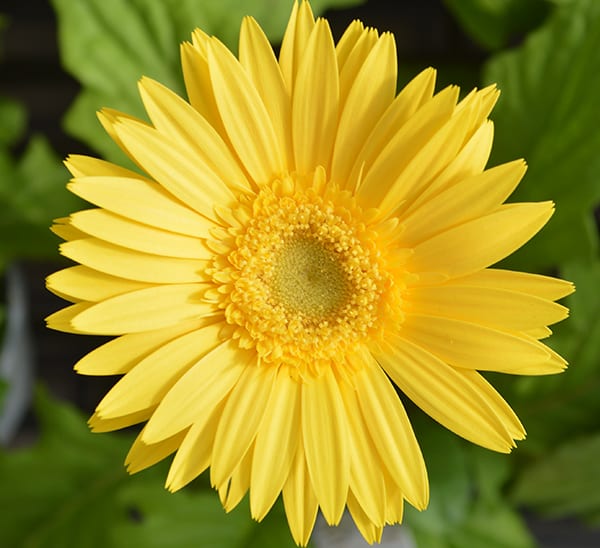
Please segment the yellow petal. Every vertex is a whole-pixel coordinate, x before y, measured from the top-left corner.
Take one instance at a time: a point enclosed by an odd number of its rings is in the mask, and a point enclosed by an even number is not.
[[[366,60],[372,50],[378,42],[378,33],[376,29],[370,28],[362,30],[358,39],[353,43],[350,52],[345,52],[347,45],[343,43],[336,45],[336,52],[340,83],[340,106],[345,106],[348,95]],[[397,66],[390,67],[395,80]],[[395,94],[395,83],[392,99]],[[383,73],[378,77],[386,77]]]
[[[88,237],[85,233],[77,229],[71,225],[69,218],[60,218],[54,220],[54,223],[51,228],[52,232],[63,240],[68,241],[79,239]]]
[[[139,82],[140,94],[148,114],[157,130],[177,142],[178,146],[187,147],[189,153],[195,156],[196,161],[203,163],[207,172],[212,172],[216,184],[224,184],[235,190],[246,192],[250,189],[250,185],[236,158],[231,152],[216,130],[192,106],[166,87],[150,78],[145,77]]]
[[[402,336],[430,352],[442,360],[453,366],[471,369],[495,371],[516,374],[548,374],[561,372],[563,368],[551,362],[551,357],[547,348],[537,341],[469,322],[454,319],[423,315],[407,314],[402,327]]]
[[[390,337],[385,343],[381,343],[375,354],[376,358],[396,385],[417,405],[442,425],[468,440],[493,450],[508,453],[514,445],[512,433],[518,439],[525,437],[522,427],[515,433],[514,423],[521,426],[513,412],[500,417],[494,408],[498,407],[496,400],[502,398],[489,386],[474,386],[469,377],[463,375],[464,371],[455,369],[422,348],[401,337]]]
[[[162,257],[134,251],[93,238],[88,238],[64,243],[60,247],[60,252],[65,256],[92,269],[115,276],[138,281],[152,283],[189,283],[207,281],[205,271],[208,261],[167,257]]]
[[[411,290],[406,302],[407,309],[421,314],[454,318],[508,330],[527,330],[553,324],[568,317],[568,309],[549,300],[523,293],[490,287],[481,287],[466,285],[459,279],[440,286],[424,287]]]
[[[213,209],[213,203],[225,206],[233,204],[235,197],[230,188],[196,155],[190,153],[186,148],[179,145],[161,132],[144,124],[125,119],[120,119],[114,128],[119,137],[136,160],[143,168],[148,173],[172,194],[184,203],[209,219],[218,220]]]
[[[505,257],[520,247],[544,226],[553,213],[553,202],[505,204],[492,213],[467,222],[445,231],[415,246],[413,255],[408,259],[406,267],[411,272],[429,272],[440,273],[451,278],[466,275],[487,267]]]
[[[229,512],[235,508],[246,494],[250,486],[250,478],[253,459],[253,453],[254,445],[252,444],[232,474],[225,496],[221,501],[226,512]]]
[[[480,173],[484,170],[492,149],[494,126],[492,122],[487,119],[470,138],[452,160],[421,194],[406,208],[408,213],[419,207],[444,190],[458,183],[464,179]]]
[[[430,68],[417,75],[399,94],[381,117],[370,135],[365,136],[365,144],[360,153],[354,161],[348,188],[356,188],[360,180],[360,174],[374,164],[381,152],[392,139],[413,115],[426,103],[431,100],[435,83],[435,70]],[[451,106],[453,109],[455,99]]]
[[[96,411],[101,418],[110,418],[133,413],[146,408],[156,406],[175,383],[188,369],[219,344],[219,333],[223,326],[223,323],[216,323],[187,333],[164,344],[143,359],[115,384],[98,405]]]
[[[132,171],[112,163],[96,158],[83,155],[69,155],[64,163],[67,168],[75,178],[90,176],[106,176],[110,177],[142,179],[140,175]]]
[[[292,98],[292,131],[295,161],[298,172],[302,174],[310,173],[320,166],[328,168],[337,127],[338,117],[339,85],[337,63],[334,44],[329,26],[325,20],[319,19],[312,32],[299,67]]]
[[[327,368],[321,377],[307,381],[302,387],[302,431],[307,464],[315,493],[326,521],[331,525],[337,524],[342,516],[346,500],[350,473],[350,453],[347,418],[337,381],[331,369]]]
[[[367,350],[362,348],[358,359],[362,368],[355,377],[356,391],[364,422],[367,426],[374,444],[393,479],[401,488],[407,500],[418,509],[423,509],[427,506],[429,497],[429,487],[425,465],[420,449],[403,406],[392,385],[381,368]]]
[[[72,214],[70,218],[73,226],[87,234],[113,244],[132,249],[161,256],[210,260],[213,254],[202,242],[199,238],[179,234],[139,223],[102,209],[89,209]]]
[[[205,471],[210,466],[213,443],[222,411],[225,403],[221,401],[213,410],[193,424],[186,432],[185,437],[176,454],[170,467],[165,486],[172,492],[179,490]]]
[[[401,221],[405,228],[401,236],[403,246],[412,246],[438,233],[451,227],[491,212],[501,205],[512,193],[525,173],[526,166],[523,161],[519,160],[495,167],[477,175],[467,178],[426,201],[422,203],[421,207],[410,208],[410,214],[401,216]]]
[[[315,494],[305,460],[304,447],[300,436],[294,460],[287,480],[283,490],[283,500],[287,519],[294,541],[300,546],[307,546],[316,519],[318,508],[317,498]]]
[[[534,295],[541,298],[555,300],[562,298],[570,294],[574,291],[574,287],[572,283],[561,279],[541,275],[515,271],[510,271],[499,269],[486,269],[461,278],[460,283],[482,287],[500,288],[512,291]]]
[[[278,139],[265,106],[243,67],[225,46],[214,37],[209,43],[208,60],[212,85],[220,115],[230,140],[241,161],[256,183],[266,183],[282,175],[285,171],[285,151]]]
[[[371,51],[355,78],[342,110],[333,155],[331,173],[331,180],[343,186],[347,182],[352,166],[350,159],[354,159],[363,147],[365,140],[383,113],[387,109],[394,98],[396,87],[396,70],[397,64],[395,43],[392,35],[386,32]]]
[[[93,305],[74,317],[71,322],[74,327],[83,331],[106,335],[118,335],[157,329],[170,326],[180,322],[213,315],[217,312],[216,306],[203,300],[203,288],[197,284],[176,284],[155,286],[116,296]]]
[[[78,373],[88,375],[115,375],[124,374],[131,370],[139,361],[164,344],[187,332],[197,329],[206,323],[206,319],[195,319],[189,322],[181,322],[173,326],[152,331],[125,335],[112,340],[98,347],[78,361],[74,368]]]
[[[431,136],[427,141],[421,143],[421,147],[407,163],[401,171],[396,171],[397,175],[392,180],[388,179],[387,192],[383,197],[379,207],[385,212],[407,209],[410,205],[454,159],[462,147],[470,128],[473,109],[456,109],[452,117]]]
[[[373,525],[383,526],[385,522],[385,504],[386,500],[384,478],[382,472],[383,464],[370,436],[368,429],[363,420],[356,394],[348,385],[341,385],[341,391],[348,420],[351,448],[350,489],[361,508],[361,512],[365,514]]]
[[[45,318],[46,324],[48,328],[69,333],[90,333],[88,332],[79,330],[72,325],[73,318],[88,309],[94,304],[90,303],[77,303],[62,309]]]
[[[291,15],[284,34],[280,50],[279,62],[281,67],[282,74],[286,83],[287,88],[290,92],[293,88],[300,60],[306,49],[309,37],[315,24],[314,17],[309,2],[302,0],[299,5],[294,1]]]
[[[67,185],[70,191],[84,199],[98,206],[125,217],[148,225],[187,235],[205,238],[209,237],[209,230],[215,226],[214,222],[188,208],[157,184],[148,180],[119,177],[90,176],[76,179]]]
[[[223,399],[235,384],[244,370],[251,363],[256,361],[255,352],[240,349],[236,341],[228,340],[207,354],[185,373],[163,399],[147,424],[143,438],[146,443],[154,443],[167,438],[195,423],[205,421],[212,411]]]
[[[252,443],[260,427],[270,395],[272,391],[277,371],[275,367],[247,367],[232,390],[220,420],[213,448],[211,472],[211,484],[218,487],[227,481],[241,461]]]
[[[376,153],[371,166],[364,158],[365,164],[364,178],[357,192],[358,197],[370,207],[378,207],[390,191],[390,185],[397,180],[400,175],[414,158],[432,138],[436,136],[451,117],[455,107],[458,96],[458,88],[451,86],[440,92],[408,119],[406,123],[396,128],[396,132],[391,135],[381,148]],[[376,128],[374,138],[379,140],[378,133],[383,130]],[[382,120],[390,115],[385,113]]]
[[[73,301],[91,301],[96,302],[110,298],[117,295],[149,287],[151,285],[112,276],[96,271],[84,266],[75,266],[58,271],[48,276],[46,280],[46,285],[49,290],[58,295]]]
[[[253,519],[261,521],[270,509],[283,488],[295,455],[296,449],[300,435],[300,412],[299,383],[291,378],[285,368],[280,368],[277,374],[274,387],[264,413],[263,423],[256,436],[251,476],[250,505]]]
[[[348,509],[358,529],[368,544],[380,543],[383,530],[383,525],[377,525],[373,523],[360,504],[351,489],[348,494]]]
[[[258,92],[263,102],[271,120],[278,140],[282,145],[289,172],[294,170],[293,155],[291,137],[291,95],[285,84],[281,70],[269,41],[256,21],[251,17],[247,17],[243,20],[240,34],[239,59],[241,64],[245,69]]]
[[[125,462],[127,470],[130,474],[136,473],[153,465],[159,462],[177,450],[185,436],[186,432],[182,432],[171,437],[156,444],[147,444],[142,441],[142,433],[139,434],[130,449],[126,457]]]
[[[364,24],[359,20],[355,18],[348,26],[337,43],[336,46],[336,53],[339,70],[341,71],[355,47],[363,40],[365,35],[368,34],[368,29],[365,29]],[[375,40],[377,37],[375,34]]]
[[[187,95],[190,103],[224,139],[227,135],[220,117],[210,80],[210,76],[207,55],[207,44],[210,38],[198,28],[192,34],[193,44],[186,42],[182,43],[180,48],[183,74]]]
[[[88,424],[91,430],[96,433],[108,432],[121,429],[126,428],[145,421],[150,417],[153,411],[153,407],[130,414],[118,417],[105,419],[101,417],[95,412],[89,420]]]

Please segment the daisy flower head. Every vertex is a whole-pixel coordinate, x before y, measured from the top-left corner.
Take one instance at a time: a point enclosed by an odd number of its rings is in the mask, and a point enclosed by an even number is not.
[[[210,467],[210,480],[228,511],[249,491],[251,515],[261,521],[281,493],[291,532],[298,545],[307,544],[319,509],[329,524],[338,523],[346,506],[367,542],[378,541],[384,525],[401,521],[404,500],[421,510],[428,504],[428,481],[423,458],[397,389],[445,427],[474,443],[506,453],[526,434],[514,412],[478,371],[536,375],[562,372],[566,362],[539,340],[550,334],[547,326],[565,318],[568,310],[554,301],[573,291],[570,283],[553,278],[489,267],[527,242],[551,218],[553,203],[504,203],[526,172],[521,160],[486,169],[494,129],[488,117],[499,93],[493,86],[470,92],[461,101],[454,85],[434,93],[435,70],[427,68],[396,95],[397,64],[394,37],[352,22],[336,45],[326,20],[314,18],[308,1],[294,3],[278,59],[258,23],[249,17],[242,21],[238,59],[217,39],[198,30],[180,47],[188,102],[155,81],[144,77],[138,84],[149,122],[107,109],[98,114],[108,133],[139,168],[139,173],[92,157],[71,156],[65,161],[73,176],[68,189],[95,206],[58,221],[53,230],[64,239],[60,253],[79,264],[50,275],[48,289],[74,303],[47,318],[51,329],[117,337],[80,359],[75,370],[86,375],[123,375],[98,406],[89,423],[99,433],[145,422],[125,461],[133,473],[174,454],[167,480],[167,488],[177,491]]]

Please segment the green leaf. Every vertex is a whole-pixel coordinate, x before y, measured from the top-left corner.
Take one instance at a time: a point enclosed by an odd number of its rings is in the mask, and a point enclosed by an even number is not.
[[[26,119],[26,115],[25,110],[21,104],[13,100],[4,97],[0,97],[0,147],[8,146],[14,143],[22,134],[24,130]]]
[[[529,506],[554,517],[578,514],[584,515],[600,513],[600,476],[597,471],[600,460],[600,433],[582,439],[569,441],[547,456],[533,462],[521,472],[513,492],[513,499],[516,503]]]
[[[45,548],[76,546],[80,548],[115,548],[137,546],[148,548],[170,546],[209,546],[213,548],[291,548],[295,546],[288,531],[281,505],[276,505],[271,514],[261,525],[254,522],[245,503],[228,515],[223,510],[216,493],[192,486],[174,495],[164,490],[165,465],[157,466],[134,476],[128,476],[122,463],[132,441],[131,436],[111,434],[94,434],[89,431],[81,414],[70,406],[53,401],[41,390],[37,396],[36,410],[41,430],[41,438],[33,447],[12,452],[0,452],[0,476],[3,480],[0,496],[0,508],[10,509],[10,519],[4,521],[0,531],[0,545]]]
[[[469,509],[471,493],[471,486],[462,442],[452,433],[442,428],[436,423],[417,415],[412,421],[426,462],[430,484],[430,502],[426,511],[420,513],[407,505],[405,509],[407,523],[413,530],[422,530],[432,533],[443,535],[464,519]]]
[[[275,42],[283,35],[291,9],[291,2],[275,2],[271,0],[254,0],[247,2],[236,0],[112,0],[108,3],[104,0],[52,0],[58,18],[60,51],[64,66],[85,88],[65,118],[66,130],[112,161],[125,162],[124,157],[109,140],[95,118],[95,112],[103,107],[112,107],[135,116],[144,117],[135,82],[143,75],[156,79],[180,94],[184,94],[179,57],[179,43],[190,39],[191,30],[199,26],[206,33],[216,35],[236,52],[239,29],[243,16],[252,15],[258,20],[269,38]],[[358,0],[316,0],[310,4],[317,13],[327,7],[355,4]]]
[[[566,278],[575,282],[577,291],[567,298],[565,303],[570,309],[570,318],[555,327],[555,334],[547,340],[549,344],[569,361],[569,368],[562,374],[543,377],[534,377],[515,379],[512,402],[528,431],[528,438],[522,448],[532,455],[543,455],[567,438],[584,435],[597,430],[598,426],[597,418],[600,413],[600,348],[598,344],[600,334],[600,260],[589,263],[573,263],[563,266],[561,274]]]
[[[512,39],[526,33],[541,23],[548,12],[549,5],[546,0],[444,0],[446,5],[453,13],[464,29],[476,43],[490,50],[496,50],[507,46]]]
[[[578,0],[556,8],[553,14],[541,28],[532,34],[520,48],[497,55],[485,66],[484,77],[485,82],[497,82],[503,94],[493,115],[496,125],[493,164],[525,156],[531,168],[514,196],[515,201],[555,200],[557,206],[555,216],[536,238],[534,245],[529,245],[514,254],[509,264],[523,269],[545,270],[571,260],[590,260],[598,251],[598,234],[593,217],[593,208],[600,200],[600,133],[597,129],[600,125],[600,70],[600,3],[595,0]]]
[[[56,255],[57,240],[49,230],[49,226],[54,218],[63,216],[80,207],[82,202],[66,190],[65,185],[68,178],[68,173],[54,153],[44,138],[38,136],[31,139],[25,152],[19,160],[15,160],[7,151],[0,150],[0,208],[4,214],[0,217],[0,231],[11,236],[0,239],[0,265],[15,257],[44,257]]]

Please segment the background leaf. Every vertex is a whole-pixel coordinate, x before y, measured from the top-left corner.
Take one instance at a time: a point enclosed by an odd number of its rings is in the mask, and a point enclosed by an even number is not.
[[[547,0],[444,0],[445,4],[452,12],[472,39],[484,48],[491,50],[497,50],[510,44],[510,42],[536,27],[545,17],[550,9]]]
[[[593,215],[594,208],[600,200],[600,112],[600,3],[595,0],[577,0],[558,7],[543,26],[528,37],[523,46],[497,55],[489,61],[484,70],[484,82],[498,82],[503,94],[492,116],[497,126],[492,164],[524,156],[530,165],[529,173],[513,197],[515,201],[555,200],[557,207],[554,217],[536,238],[535,245],[529,245],[516,252],[507,263],[522,269],[545,270],[555,267],[558,261],[589,260],[596,255],[598,248],[598,234]]]
[[[595,435],[567,442],[544,458],[541,462],[537,461],[522,470],[513,492],[513,500],[518,504],[530,506],[552,517],[559,517],[573,515],[595,515],[600,513],[600,475],[597,470],[600,459],[600,433]]]
[[[81,414],[70,406],[53,401],[43,391],[39,391],[36,406],[41,432],[40,440],[30,448],[0,453],[0,475],[3,479],[0,501],[0,508],[11,508],[9,520],[4,520],[0,532],[0,545],[48,548],[75,546],[79,548],[114,548],[137,546],[148,548],[170,546],[209,546],[213,548],[294,548],[280,505],[273,510],[274,514],[259,525],[251,519],[246,503],[229,514],[225,513],[215,492],[192,486],[179,493],[171,494],[164,489],[165,465],[158,466],[131,477],[124,471],[123,460],[132,441],[131,436],[111,434],[96,435],[89,431]]]

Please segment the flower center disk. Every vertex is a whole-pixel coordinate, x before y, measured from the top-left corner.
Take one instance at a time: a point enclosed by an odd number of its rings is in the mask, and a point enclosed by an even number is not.
[[[263,189],[252,203],[240,204],[239,218],[246,218],[245,226],[239,230],[227,259],[231,289],[222,291],[226,320],[235,327],[241,346],[256,349],[262,363],[290,367],[295,376],[319,375],[325,367],[341,367],[339,357],[366,338],[380,323],[383,295],[391,285],[391,277],[382,268],[372,232],[368,231],[362,212],[349,195],[337,192],[323,196],[312,188],[297,190],[292,182],[284,191],[284,185]],[[216,270],[222,279],[224,267],[222,263]]]

